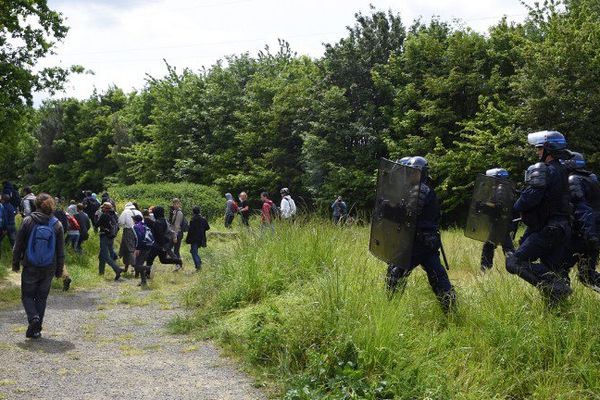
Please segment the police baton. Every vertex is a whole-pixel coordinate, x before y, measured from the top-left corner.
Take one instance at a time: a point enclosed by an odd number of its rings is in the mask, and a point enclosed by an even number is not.
[[[441,234],[440,237],[440,248],[443,260],[447,270],[450,270],[450,268],[446,255],[441,238]]]

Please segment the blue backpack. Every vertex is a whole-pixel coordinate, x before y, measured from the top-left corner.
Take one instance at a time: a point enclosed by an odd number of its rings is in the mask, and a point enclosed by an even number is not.
[[[59,220],[53,216],[49,221],[47,225],[39,224],[35,224],[30,234],[27,247],[26,254],[28,265],[40,268],[48,268],[54,265],[56,242],[56,236],[54,226]]]

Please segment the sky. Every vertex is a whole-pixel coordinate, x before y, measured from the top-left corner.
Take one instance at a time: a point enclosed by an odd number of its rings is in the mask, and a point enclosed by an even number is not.
[[[437,15],[443,20],[459,19],[476,31],[484,32],[504,15],[513,21],[522,21],[528,11],[516,0],[274,0],[48,0],[49,7],[63,14],[70,29],[66,39],[55,48],[56,53],[42,61],[41,66],[70,65],[78,64],[93,72],[72,77],[65,90],[55,97],[67,97],[88,98],[94,90],[103,91],[113,84],[127,91],[143,88],[147,74],[159,78],[167,72],[163,59],[180,71],[184,68],[195,70],[210,66],[226,55],[248,52],[255,54],[267,45],[276,50],[278,37],[287,40],[295,52],[317,58],[323,54],[323,43],[334,43],[346,34],[345,26],[353,25],[355,12],[369,13],[369,3],[380,9],[390,9],[401,14],[406,26],[419,17],[426,21]],[[47,93],[38,93],[35,97],[36,104],[49,97]]]

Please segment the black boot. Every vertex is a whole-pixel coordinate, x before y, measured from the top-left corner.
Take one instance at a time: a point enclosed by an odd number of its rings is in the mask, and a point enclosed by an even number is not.
[[[405,270],[395,265],[389,264],[386,277],[386,287],[390,298],[394,296],[398,291],[401,295],[404,291],[407,283],[407,278],[411,271]]]
[[[26,333],[26,338],[29,338],[36,339],[41,337],[41,321],[39,317],[34,317],[29,323]]]
[[[436,295],[445,314],[449,314],[455,312],[456,308],[456,293],[453,287],[450,291],[440,293]]]

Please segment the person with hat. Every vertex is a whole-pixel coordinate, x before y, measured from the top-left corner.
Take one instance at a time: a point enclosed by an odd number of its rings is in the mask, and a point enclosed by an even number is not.
[[[98,224],[100,239],[99,266],[99,271],[100,275],[104,275],[106,262],[115,271],[115,281],[119,280],[124,270],[118,266],[115,260],[112,256],[113,252],[114,240],[117,235],[119,228],[118,223],[118,219],[111,203],[109,202],[104,202],[101,207],[102,211],[98,219]]]
[[[135,266],[135,258],[134,253],[136,249],[136,236],[133,229],[134,225],[134,221],[133,217],[137,215],[142,216],[141,212],[137,210],[132,202],[128,202],[125,207],[118,220],[119,227],[123,229],[123,231],[119,251],[119,255],[123,260],[125,273],[127,273],[129,266]]]

